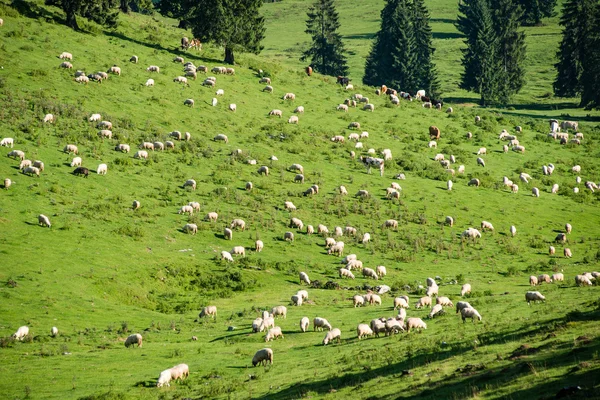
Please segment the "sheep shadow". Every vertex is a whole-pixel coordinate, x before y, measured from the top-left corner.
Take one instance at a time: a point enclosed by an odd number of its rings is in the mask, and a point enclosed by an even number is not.
[[[143,387],[147,388],[156,387],[156,381],[154,380],[144,380],[142,381],[137,382],[132,386],[137,387]]]
[[[214,237],[217,238],[226,240],[228,239],[225,239],[225,235],[221,233],[214,233]]]

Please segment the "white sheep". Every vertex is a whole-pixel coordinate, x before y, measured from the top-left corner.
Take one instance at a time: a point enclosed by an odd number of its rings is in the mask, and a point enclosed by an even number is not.
[[[590,279],[585,275],[576,275],[575,278],[575,282],[577,286],[592,286],[592,283]]]
[[[147,159],[148,157],[149,156],[147,151],[143,150],[139,150],[134,154],[134,158],[139,159]]]
[[[99,164],[99,166],[97,168],[97,174],[100,175],[106,175],[107,171],[107,164],[106,164],[102,163],[104,164]]]
[[[564,257],[567,258],[571,258],[572,256],[572,252],[570,248],[564,248]]]
[[[515,226],[513,225],[511,225],[509,230],[511,234],[512,238],[513,237],[515,236],[517,231]]]
[[[51,336],[54,337],[58,336],[58,332],[59,334],[58,328],[54,326],[54,327],[51,328]]]
[[[4,181],[4,189],[9,189],[12,184],[12,183],[11,179],[7,178],[5,178]]]
[[[344,242],[340,241],[339,241],[329,248],[328,253],[329,255],[334,254],[340,256],[344,255],[343,254],[344,249],[345,245]]]
[[[366,245],[370,240],[371,238],[370,233],[366,232],[367,233],[364,233],[361,239],[361,243]]]
[[[308,285],[312,284],[311,283],[310,278],[309,280],[308,274],[304,272],[300,272],[299,274],[300,284],[305,283]]]
[[[436,304],[432,309],[429,315],[429,318],[434,318],[435,315],[443,313],[443,308],[441,304]]]
[[[212,222],[216,222],[218,218],[218,213],[214,212],[210,212],[205,216],[205,220]]]
[[[297,294],[291,296],[291,301],[292,305],[297,306],[301,306],[303,302],[302,296],[300,296]]]
[[[41,213],[38,217],[38,224],[42,226],[45,226],[51,228],[51,224],[49,218],[46,216],[42,214]]]
[[[365,300],[364,296],[358,295],[354,295],[353,298],[353,305],[355,308],[360,306],[364,306]]]
[[[202,318],[208,316],[212,318],[216,318],[217,314],[217,307],[215,306],[205,306],[201,311],[199,315],[199,318]]]
[[[470,284],[466,283],[467,284],[463,284],[461,288],[461,297],[463,297],[467,294],[470,294],[472,289]]]
[[[482,221],[481,223],[481,227],[482,231],[487,231],[485,230],[494,231],[494,227],[493,226],[490,222],[486,221]]]
[[[537,187],[533,187],[532,190],[532,196],[534,197],[538,197],[540,196],[540,192],[538,188]]]
[[[159,376],[156,386],[159,387],[165,386],[170,387],[170,383],[172,374],[171,368],[166,370],[162,371]]]
[[[15,339],[21,341],[28,335],[29,335],[29,328],[26,326],[22,326],[18,328],[18,330],[11,336]]]
[[[477,165],[482,165],[480,166],[485,167],[485,161],[481,158],[477,158]]]
[[[531,302],[544,301],[545,303],[545,296],[544,296],[538,291],[529,291],[525,293],[525,298],[529,306]]]
[[[194,235],[197,233],[198,229],[197,225],[188,223],[183,227],[183,231],[190,234]]]
[[[405,297],[401,296],[402,297],[398,297],[394,298],[393,305],[395,306],[392,308],[396,309],[405,308],[409,308],[409,306],[408,302]]]
[[[189,213],[187,214],[193,215],[194,210],[193,207],[192,207],[188,205],[184,205],[179,209],[178,214],[184,214]]]
[[[261,166],[257,171],[257,172],[259,175],[263,175],[268,176],[269,174],[269,168],[266,166]]]
[[[432,301],[431,297],[427,296],[423,297],[421,297],[417,303],[416,302],[415,308],[418,309],[422,308],[426,306],[431,306],[432,302]]]
[[[355,279],[355,277],[353,273],[349,270],[345,268],[341,268],[340,270],[339,268],[339,277],[342,278],[347,277],[345,278]]]
[[[473,323],[475,322],[475,318],[477,318],[481,322],[482,318],[478,311],[475,308],[471,307],[466,307],[461,309],[460,308],[461,317],[463,321],[463,323],[466,322],[466,318],[471,318]]]
[[[139,334],[133,334],[128,336],[125,341],[124,343],[125,347],[135,346],[137,343],[137,347],[142,347],[142,341],[143,343],[142,335],[138,333]]]
[[[283,316],[283,318],[286,318],[287,312],[287,308],[284,306],[276,306],[272,308],[271,313],[273,316],[274,317],[279,316]]]
[[[287,241],[294,241],[294,236],[293,232],[290,232],[288,231],[284,233],[284,240]]]
[[[377,275],[381,278],[385,277],[387,275],[387,271],[385,266],[381,266],[381,265],[376,267],[376,271]]]
[[[261,252],[263,250],[264,246],[264,244],[262,240],[256,240],[255,245],[255,251],[257,252]]]
[[[307,317],[303,317],[300,322],[300,328],[302,332],[306,332],[309,326],[310,322],[309,318]]]
[[[3,138],[0,142],[0,146],[3,146],[13,148],[14,146],[14,139],[9,137],[5,137],[7,138]]]
[[[359,340],[362,338],[366,336],[370,336],[374,334],[373,330],[371,329],[369,325],[365,324],[359,324],[357,327],[357,336]]]
[[[411,329],[416,329],[420,330],[423,329],[427,329],[427,327],[426,323],[419,318],[413,318],[408,318],[406,321],[406,332],[410,332]]]
[[[289,226],[291,228],[297,228],[298,230],[302,230],[304,226],[302,221],[299,219],[294,217],[292,218],[291,218]]]
[[[268,363],[273,364],[273,350],[269,348],[264,348],[262,349],[257,351],[253,357],[252,360],[252,364],[254,367],[259,364],[266,365],[268,361]]]
[[[270,329],[269,330],[265,337],[265,342],[272,341],[273,339],[280,338],[278,337],[284,338],[284,336],[282,332],[280,327],[274,327]]]
[[[375,270],[368,268],[364,267],[362,271],[363,276],[367,278],[371,278],[376,280],[380,279],[379,278]]]
[[[323,340],[323,345],[326,345],[336,339],[337,339],[338,343],[340,343],[341,339],[341,333],[340,329],[336,328],[332,329],[326,333],[326,335]]]
[[[324,328],[330,331],[332,330],[332,327],[330,323],[324,318],[319,317],[315,317],[313,320],[313,330],[315,331],[320,330],[321,332]]]
[[[552,275],[551,279],[553,282],[564,281],[564,274],[560,273],[556,273]]]
[[[228,262],[234,262],[234,260],[232,256],[229,252],[225,251],[221,251],[221,259],[223,259],[227,261]]]
[[[246,255],[244,246],[236,246],[229,252],[233,255],[240,255],[243,257],[247,256]]]

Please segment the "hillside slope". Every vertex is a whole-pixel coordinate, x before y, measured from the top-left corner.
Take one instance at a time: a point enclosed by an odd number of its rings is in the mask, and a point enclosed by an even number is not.
[[[375,105],[374,113],[352,108],[346,114],[335,107],[351,96],[328,77],[312,76],[266,58],[243,55],[234,75],[216,75],[216,88],[202,86],[203,74],[186,86],[172,81],[184,69],[175,56],[210,67],[221,65],[219,49],[182,53],[176,48],[182,33],[169,19],[136,15],[122,16],[120,28],[112,33],[84,23],[87,33],[72,32],[54,21],[61,16],[56,9],[29,2],[27,17],[1,2],[0,136],[15,138],[15,146],[31,160],[43,160],[46,167],[39,178],[21,174],[18,160],[0,156],[0,178],[10,178],[14,185],[0,191],[0,337],[1,386],[6,398],[296,398],[300,397],[417,398],[523,398],[552,396],[563,386],[580,385],[585,399],[599,389],[599,286],[575,287],[574,275],[598,269],[600,236],[598,194],[585,189],[584,181],[600,181],[598,126],[581,121],[584,143],[563,145],[547,137],[548,122],[529,118],[517,118],[456,105],[452,114],[423,108],[416,101],[393,106],[386,97],[374,96],[374,88],[354,86]],[[324,236],[289,228],[290,217],[298,217],[306,224],[358,228],[358,237],[344,236],[345,254],[356,253],[366,267],[387,266],[388,275],[376,283],[357,272],[355,281],[339,279],[340,258],[327,254]],[[441,317],[428,320],[429,309],[414,309],[427,277],[437,278],[441,294],[459,302],[460,284],[470,282],[474,291],[467,300],[482,313],[483,322],[463,323],[451,308]],[[409,316],[424,318],[428,330],[357,341],[356,326],[381,316],[396,316],[391,303],[398,294],[410,294]],[[264,334],[251,332],[251,323],[262,311],[281,304],[288,306],[287,319],[276,319],[286,338],[264,344]],[[322,347],[323,332],[299,332],[298,323],[302,317],[325,317],[342,331],[342,342]],[[566,280],[539,287],[548,301],[527,306],[528,275],[563,272]],[[175,150],[152,151],[147,161],[132,158],[142,141],[168,141],[173,130],[191,133],[191,141],[175,141]],[[368,173],[357,158],[371,148],[393,152],[383,177]],[[381,305],[354,309],[351,298],[380,283],[392,287]],[[191,378],[162,389],[154,387],[160,371],[183,362],[190,366]],[[105,71],[116,63],[123,72],[101,83],[74,83],[74,70]],[[297,278],[301,270],[320,283],[309,288],[309,301],[299,308],[290,306],[290,297],[302,288]],[[524,128],[518,137],[526,153],[502,152],[501,129],[514,133],[516,124]],[[72,156],[61,152],[66,144],[76,144],[90,177],[73,176]],[[474,242],[460,239],[463,229],[479,226],[484,219],[497,228]],[[275,350],[273,366],[252,368],[250,361],[255,351],[266,346]],[[433,159],[437,153],[455,157],[466,173],[451,175]],[[113,124],[113,140],[99,138],[97,125],[87,120],[95,112]],[[357,121],[368,134],[361,151],[349,138],[348,123]],[[233,232],[233,241],[224,240],[223,231],[235,217],[246,220],[247,230]],[[247,256],[227,264],[218,257],[235,246],[245,246]],[[125,349],[122,340],[136,331],[144,336],[143,348]],[[209,304],[218,306],[217,320],[197,319],[200,308]],[[442,133],[437,149],[428,147],[428,126],[437,125]],[[256,70],[270,73],[275,92],[263,92]],[[21,343],[8,339],[22,324],[30,327],[31,336]],[[191,216],[178,214],[179,207],[191,201],[200,202],[200,211]],[[73,54],[73,70],[60,69],[58,55],[65,50]],[[553,242],[568,221],[574,227],[565,246]],[[394,181],[402,186],[400,200],[386,199],[386,189]],[[294,183],[293,162],[304,166],[305,183]],[[305,108],[297,126],[286,122],[300,104]],[[199,234],[188,235],[181,231],[186,222],[198,224]],[[514,194],[501,183],[504,175],[520,185]],[[53,224],[50,229],[37,225],[37,215],[46,214]],[[476,165],[479,148],[486,147],[485,168]],[[398,230],[382,229],[385,219],[399,220]],[[572,166],[580,164],[583,183],[577,185]],[[101,162],[109,165],[106,177],[93,173]],[[554,163],[554,175],[543,176],[541,166]],[[118,143],[131,144],[129,154],[113,150]],[[198,182],[195,192],[182,186],[188,178]],[[318,195],[302,195],[313,184],[320,186]],[[212,210],[220,215],[216,223],[203,220]],[[261,254],[253,250],[257,238],[266,244]],[[519,181],[521,171],[533,176],[530,184]],[[56,115],[56,123],[42,123],[47,112]],[[285,211],[284,201],[293,201],[298,211]],[[369,231],[372,242],[363,245],[358,238]],[[271,168],[268,177],[256,172],[262,164]],[[272,109],[283,110],[283,119],[267,115]],[[285,231],[294,231],[294,242],[283,241]],[[217,134],[227,134],[229,143],[213,141]],[[286,92],[296,93],[296,101],[281,100]],[[160,74],[145,71],[150,64],[160,66]],[[481,187],[467,186],[471,178],[480,178]],[[573,258],[562,258],[564,246],[572,250]],[[330,141],[337,134],[347,138],[344,144]],[[50,338],[50,327],[57,326],[61,335]],[[349,196],[338,195],[340,184],[348,188]],[[370,197],[356,198],[358,190],[368,190]],[[515,238],[507,234],[510,225],[518,227]],[[444,224],[446,215],[455,218],[453,227]],[[187,98],[196,100],[193,108],[182,105]],[[533,186],[540,188],[540,198],[531,196]],[[453,191],[445,190],[448,178],[454,181]],[[139,200],[142,208],[132,211],[132,201]],[[549,257],[548,246],[555,246],[558,254]],[[143,85],[149,77],[155,80],[154,88]],[[238,105],[235,114],[227,109],[230,102]],[[561,187],[557,194],[549,193],[556,182]],[[253,182],[253,191],[245,191],[245,182]],[[135,53],[140,63],[128,62]],[[407,180],[393,179],[402,172]]]

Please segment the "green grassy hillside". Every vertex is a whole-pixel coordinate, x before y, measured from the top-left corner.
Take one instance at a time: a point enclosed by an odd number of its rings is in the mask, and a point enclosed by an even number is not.
[[[598,194],[589,192],[583,182],[600,182],[598,123],[580,120],[583,143],[562,145],[547,137],[548,123],[542,119],[507,115],[455,104],[453,114],[423,108],[418,103],[401,102],[398,107],[358,83],[353,94],[342,90],[331,77],[304,75],[299,68],[270,57],[240,55],[235,75],[216,75],[216,88],[202,87],[203,74],[186,86],[172,81],[183,69],[176,56],[210,68],[221,65],[221,50],[208,47],[202,53],[178,51],[176,47],[183,33],[172,20],[138,15],[122,16],[120,27],[112,33],[84,23],[85,33],[72,32],[60,24],[61,13],[38,3],[17,3],[19,10],[0,2],[0,131],[32,160],[42,160],[46,167],[39,178],[21,174],[18,160],[0,156],[0,178],[12,179],[12,187],[0,190],[0,389],[4,398],[107,399],[136,398],[297,398],[301,397],[380,398],[550,398],[564,386],[581,385],[580,398],[593,398],[600,387],[600,298],[597,286],[575,287],[574,275],[599,270],[600,216]],[[376,283],[357,274],[353,281],[339,279],[340,258],[326,253],[325,236],[292,230],[288,225],[291,217],[301,218],[305,225],[353,226],[373,239],[364,246],[357,237],[344,236],[345,254],[355,253],[368,267],[387,266],[388,275]],[[441,294],[459,302],[461,283],[471,283],[473,292],[467,300],[482,314],[482,323],[463,323],[451,308],[440,318],[428,319],[429,309],[414,309],[428,277],[437,278]],[[401,293],[410,295],[409,317],[424,318],[428,330],[357,341],[356,326],[378,317],[394,317],[393,298]],[[287,305],[287,319],[276,319],[286,338],[264,344],[264,334],[251,332],[252,320],[275,305]],[[324,317],[342,331],[342,343],[322,346],[324,332],[299,332],[301,317]],[[563,272],[566,280],[539,287],[548,301],[528,306],[524,299],[530,275]],[[191,133],[191,141],[175,141],[175,150],[151,152],[148,161],[132,158],[142,141],[167,141],[173,130]],[[357,158],[369,149],[393,151],[383,176],[368,174]],[[381,283],[392,287],[380,306],[353,308],[351,297]],[[190,378],[166,388],[155,388],[159,372],[181,362],[190,365]],[[123,70],[102,83],[77,84],[73,72],[105,71],[116,64]],[[368,96],[375,107],[374,113],[352,108],[346,114],[335,107],[356,92]],[[356,120],[369,135],[360,151],[352,141],[333,143],[331,137],[353,133],[346,127]],[[514,133],[517,125],[524,127],[518,137],[526,153],[502,153],[501,129]],[[298,272],[305,271],[316,284],[308,289],[309,302],[292,308],[289,298],[300,289]],[[66,144],[76,144],[90,177],[73,176],[72,156],[61,152]],[[453,177],[433,160],[436,154],[454,155],[466,171]],[[486,219],[496,228],[474,242],[460,239],[463,229],[479,226]],[[113,140],[98,138],[96,124],[87,120],[94,112],[113,123]],[[266,346],[274,349],[274,365],[252,368],[252,354]],[[246,220],[247,230],[233,232],[233,241],[224,240],[223,229],[236,217]],[[227,264],[218,257],[235,246],[245,246],[247,255]],[[140,332],[144,338],[143,348],[126,349],[122,343],[129,334]],[[437,125],[443,133],[436,149],[428,148],[428,126]],[[265,93],[256,72],[259,68],[271,75],[274,94]],[[198,319],[199,310],[206,305],[218,306],[217,320]],[[191,216],[177,214],[180,206],[197,200],[202,210]],[[65,50],[73,54],[73,70],[60,69],[58,55]],[[567,222],[574,227],[565,246],[553,242]],[[386,200],[386,190],[395,181],[402,186],[400,200]],[[30,335],[22,343],[9,338],[22,324],[30,327]],[[293,162],[304,165],[306,182],[294,184]],[[299,104],[306,109],[297,126],[286,122]],[[519,184],[519,193],[512,193],[501,183],[504,175]],[[485,167],[477,167],[477,150],[486,146]],[[129,143],[133,151],[127,154],[113,150],[118,143]],[[198,235],[184,234],[185,223],[197,223]],[[399,220],[398,230],[381,228],[390,217]],[[552,162],[556,167],[552,176],[543,176],[540,168]],[[48,215],[52,228],[37,225],[38,214]],[[583,183],[577,185],[572,166],[580,164]],[[93,173],[101,162],[109,165],[106,177]],[[188,178],[197,180],[197,191],[182,188]],[[321,189],[315,196],[302,195],[314,183]],[[220,215],[216,223],[203,220],[212,210]],[[283,110],[283,119],[267,116],[271,109]],[[295,231],[295,242],[283,241],[285,231]],[[257,238],[266,244],[261,254],[253,250]],[[529,184],[519,181],[521,171],[534,177]],[[47,112],[56,115],[56,123],[42,123]],[[284,201],[293,201],[298,211],[285,211]],[[263,164],[270,168],[269,177],[256,173]],[[227,134],[229,143],[213,141],[217,134]],[[286,92],[296,93],[296,101],[281,100]],[[481,179],[481,187],[466,186],[471,178]],[[161,66],[160,74],[145,71],[149,65]],[[337,194],[340,184],[348,188],[348,197]],[[361,189],[370,191],[367,199],[354,196]],[[454,216],[454,227],[443,224],[446,216]],[[573,258],[562,257],[564,246],[572,250]],[[59,337],[50,337],[51,326],[59,327]],[[182,105],[187,98],[196,100],[193,108]],[[531,196],[532,187],[540,188],[540,198]],[[515,238],[507,232],[512,224],[518,229]],[[557,195],[549,193],[556,182],[561,187]],[[141,201],[141,209],[131,210],[133,200]],[[550,244],[557,248],[556,256],[547,255]],[[445,189],[449,178],[455,183],[452,192]],[[149,77],[155,80],[154,88],[143,85]],[[238,105],[235,114],[227,109],[230,102]],[[132,54],[139,56],[139,64],[129,63]],[[245,191],[245,182],[253,182],[254,190]],[[407,180],[393,179],[402,172]]]

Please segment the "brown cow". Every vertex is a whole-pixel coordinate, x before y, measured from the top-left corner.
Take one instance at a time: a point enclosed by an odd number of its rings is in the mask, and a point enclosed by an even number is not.
[[[306,74],[311,77],[313,70],[311,66],[307,66],[305,69]]]
[[[386,94],[387,94],[387,91],[388,89],[386,85],[382,85],[381,88],[381,93]]]
[[[441,133],[439,129],[435,126],[430,126],[429,129],[430,139],[433,140],[439,140],[440,138]]]

